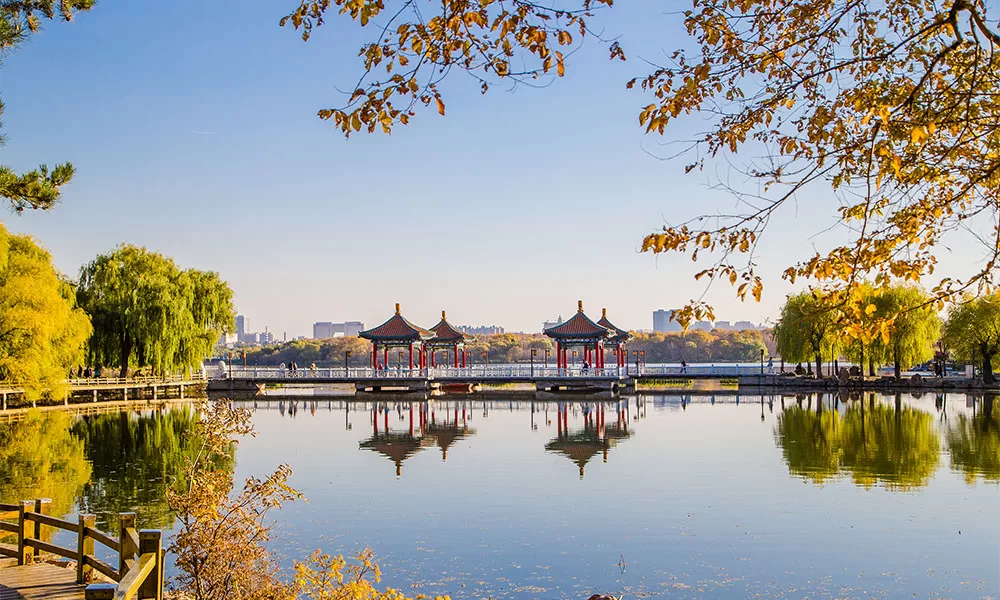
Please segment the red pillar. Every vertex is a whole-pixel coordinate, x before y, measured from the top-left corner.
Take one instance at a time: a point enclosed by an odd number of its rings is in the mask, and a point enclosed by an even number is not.
[[[460,366],[459,365],[458,346],[456,344],[453,349],[454,357],[454,366],[456,369]]]
[[[378,432],[378,418],[377,407],[375,407],[372,414],[373,428],[373,433],[377,438]]]
[[[561,343],[557,341],[556,346],[557,369],[561,369],[562,367]]]
[[[409,370],[413,371],[413,344],[412,341],[409,345]],[[412,404],[411,406],[411,430],[412,428]],[[411,433],[412,436],[412,430]]]
[[[432,346],[430,354],[430,366],[435,368],[436,364],[436,359],[435,354],[436,354],[434,349]]]
[[[383,361],[383,368],[388,369],[389,364],[388,357],[388,350],[389,348],[387,344],[384,348],[383,353],[384,354]]]
[[[388,433],[388,415],[389,411],[387,406],[384,412],[384,429],[385,433]]]
[[[414,433],[413,416],[413,405],[411,401],[409,408],[409,435],[412,437]],[[411,369],[412,367],[412,359],[411,361]]]
[[[462,352],[462,357],[461,364],[462,368],[466,368],[467,364],[467,352],[463,347]]]
[[[372,342],[372,346],[371,361],[370,359],[371,364],[371,368],[376,368],[377,364],[377,344],[374,342]]]

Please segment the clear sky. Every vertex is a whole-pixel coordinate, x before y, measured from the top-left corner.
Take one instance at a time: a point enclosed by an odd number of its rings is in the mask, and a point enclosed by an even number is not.
[[[354,25],[335,17],[307,43],[277,22],[297,1],[147,2],[105,0],[70,24],[52,24],[3,61],[0,79],[7,147],[0,149],[0,162],[20,169],[70,160],[79,172],[55,210],[0,217],[11,230],[33,234],[52,252],[58,267],[71,276],[95,256],[126,240],[164,253],[186,266],[218,271],[235,289],[237,310],[249,318],[252,329],[307,336],[314,321],[363,320],[369,327],[387,318],[398,301],[410,319],[428,327],[445,308],[452,323],[504,325],[508,330],[539,331],[542,321],[571,314],[580,298],[595,319],[604,306],[618,326],[649,329],[653,309],[677,307],[705,290],[690,277],[697,269],[684,257],[657,258],[636,252],[643,235],[661,225],[708,211],[732,209],[733,199],[708,187],[724,170],[683,175],[684,160],[663,161],[663,143],[689,133],[678,127],[666,138],[644,136],[636,121],[639,109],[650,101],[643,93],[624,90],[624,81],[648,68],[641,62],[683,43],[678,16],[618,6],[602,20],[607,35],[620,36],[630,62],[610,63],[596,43],[569,58],[566,77],[543,89],[494,87],[486,96],[462,73],[446,84],[447,117],[427,112],[391,135],[358,136],[348,140],[315,116],[317,109],[340,105],[358,77],[360,34]],[[809,254],[817,233],[832,224],[833,210],[809,210],[815,199],[802,200],[774,221],[759,264],[768,277],[763,304],[737,302],[727,285],[709,292],[719,319],[773,320],[790,287],[777,276],[793,257]]]

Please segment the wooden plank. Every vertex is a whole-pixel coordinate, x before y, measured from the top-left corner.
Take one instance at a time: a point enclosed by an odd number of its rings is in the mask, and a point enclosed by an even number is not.
[[[94,528],[87,527],[85,530],[85,535],[104,545],[115,552],[119,552],[119,542],[108,535]]]
[[[24,517],[39,524],[61,529],[75,533],[79,533],[79,527],[78,523],[74,523],[69,521],[56,518],[51,516],[33,512],[26,512]]]
[[[0,503],[0,517],[4,517],[4,513],[12,513],[16,514],[18,510],[18,505],[16,504]]]
[[[0,598],[14,600],[84,600],[83,586],[75,585],[75,570],[45,563],[39,563],[28,566],[0,566]]]
[[[26,539],[25,544],[26,546],[45,552],[73,560],[76,560],[78,556],[75,551],[60,547],[50,543],[35,539]]]
[[[157,556],[151,553],[141,555],[136,565],[131,569],[122,578],[115,596],[115,600],[130,600],[135,597],[142,584],[150,573],[152,573],[157,562]]]
[[[17,557],[17,551],[15,547],[9,546],[4,544],[0,544],[0,556],[5,556],[15,558]]]
[[[113,581],[117,581],[121,578],[118,572],[110,565],[92,556],[85,556],[86,565],[90,566],[105,576]]]
[[[4,531],[8,532],[17,533],[19,529],[17,523],[12,523],[0,521],[0,531]]]

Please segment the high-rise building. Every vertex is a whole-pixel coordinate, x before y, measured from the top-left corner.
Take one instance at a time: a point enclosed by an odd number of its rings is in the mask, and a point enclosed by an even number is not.
[[[749,321],[738,321],[734,324],[734,328],[738,331],[751,330],[759,328],[756,325]]]
[[[328,322],[316,322],[313,326],[313,339],[325,339],[342,336],[353,337],[365,329],[363,322],[355,321],[349,321],[340,323]]]
[[[733,330],[734,326],[728,321],[717,321],[715,324],[715,329],[720,330]]]
[[[653,312],[653,332],[672,332],[681,331],[682,329],[681,325],[675,321],[671,321],[672,310],[666,310],[660,309]]]
[[[243,315],[237,315],[235,321],[237,338],[241,337],[248,332],[248,319]]]
[[[556,321],[549,321],[543,322],[542,332],[544,333],[546,330],[561,324],[565,321],[563,319],[560,315]]]
[[[455,328],[468,335],[496,335],[505,333],[505,328],[500,326],[485,326],[487,325],[475,326],[459,325]]]
[[[708,321],[698,321],[693,324],[690,327],[691,330],[712,331],[714,327],[712,322]]]

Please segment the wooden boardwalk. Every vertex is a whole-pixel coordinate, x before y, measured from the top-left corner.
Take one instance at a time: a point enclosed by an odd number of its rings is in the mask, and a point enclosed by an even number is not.
[[[48,563],[39,563],[18,567],[16,559],[0,559],[0,600],[84,600],[84,586],[76,584],[76,569],[59,566]]]

